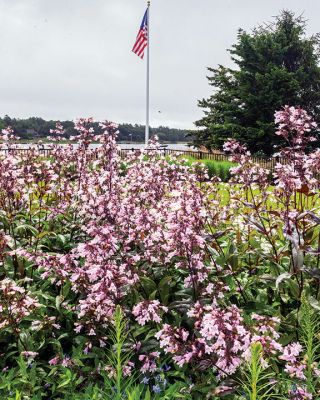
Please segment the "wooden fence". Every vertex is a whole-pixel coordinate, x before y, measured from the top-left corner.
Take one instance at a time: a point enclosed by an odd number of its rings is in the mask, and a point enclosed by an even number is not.
[[[37,151],[41,156],[48,157],[52,154],[52,150],[49,148],[39,148],[35,149],[27,148],[12,148],[8,149],[0,148],[0,154],[9,155],[21,155]]]
[[[199,160],[203,160],[207,159],[215,161],[230,161],[230,157],[222,152],[208,152],[193,150],[179,150],[164,148],[160,148],[160,153],[165,156],[172,156],[170,155],[192,157]],[[276,164],[280,162],[281,163],[285,163],[285,160],[279,157],[274,158],[252,157],[252,161],[260,165],[273,171]],[[35,150],[28,148],[17,148],[15,149],[0,149],[0,154],[13,154],[22,155]],[[44,157],[48,157],[52,154],[52,150],[49,148],[37,148],[37,152]],[[142,150],[133,148],[131,149],[123,149],[119,150],[119,156],[124,157],[130,152],[139,152]]]
[[[230,156],[224,153],[216,151],[217,152],[208,152],[193,150],[178,150],[165,148],[161,148],[160,151],[162,155],[167,156],[173,155],[177,156],[181,155],[182,156],[192,157],[199,160],[211,160],[219,162],[226,161],[230,162]],[[263,167],[269,169],[273,172],[274,168],[277,163],[285,163],[285,160],[280,157],[269,157],[271,158],[263,157],[251,157],[251,160],[255,163],[257,163]],[[127,152],[141,151],[136,149],[121,149],[120,154],[124,156]]]

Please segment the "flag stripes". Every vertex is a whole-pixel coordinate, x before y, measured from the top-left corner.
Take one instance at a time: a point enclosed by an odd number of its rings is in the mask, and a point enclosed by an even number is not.
[[[144,58],[144,51],[148,44],[148,10],[146,10],[138,33],[136,39],[135,43],[132,49],[132,51],[136,54],[142,59]]]

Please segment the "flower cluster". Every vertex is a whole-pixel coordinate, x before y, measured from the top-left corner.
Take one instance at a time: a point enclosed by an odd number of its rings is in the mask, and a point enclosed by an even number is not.
[[[160,302],[157,300],[146,300],[144,301],[139,303],[133,308],[132,312],[135,317],[138,324],[143,326],[144,325],[149,321],[153,321],[159,323],[161,322],[160,313],[159,315],[160,311],[168,312],[168,308],[160,305]]]
[[[151,372],[151,373],[156,371],[157,368],[156,361],[159,357],[160,353],[158,352],[152,352],[148,354],[143,354],[139,355],[139,361],[142,362],[142,367],[141,365],[140,371],[143,373]]]
[[[218,371],[218,376],[221,377],[233,374],[240,365],[243,360],[243,356],[250,345],[250,333],[245,327],[239,309],[234,305],[226,308],[222,308],[215,304],[211,306],[202,306],[198,303],[187,313],[190,317],[195,318],[195,327],[198,331],[200,337],[189,337],[189,333],[182,328],[173,328],[166,324],[156,335],[157,338],[160,342],[160,347],[164,348],[166,353],[174,354],[173,360],[180,366],[195,360],[207,360],[208,364],[214,366]]]
[[[5,143],[9,143],[11,142],[19,139],[19,137],[14,134],[14,130],[9,126],[5,129],[2,129],[2,135],[0,135],[0,140],[4,141]]]
[[[263,316],[256,314],[252,314],[251,317],[254,322],[253,329],[253,334],[251,340],[253,344],[257,342],[261,343],[264,355],[270,356],[282,352],[283,348],[279,343],[278,340],[280,338],[280,334],[278,332],[278,327],[280,323],[280,319],[276,317],[271,317]]]
[[[229,139],[223,146],[224,151],[231,154],[230,160],[238,165],[229,169],[233,176],[237,177],[237,182],[242,184],[247,187],[253,184],[255,184],[263,188],[267,186],[269,181],[268,177],[271,172],[267,169],[263,168],[257,163],[253,162],[250,151],[247,150],[246,146],[242,145],[234,139]]]
[[[313,398],[312,394],[310,393],[305,389],[299,386],[297,386],[289,390],[289,399],[292,400],[312,400]]]
[[[19,333],[20,329],[19,326],[23,319],[27,317],[36,309],[40,306],[39,302],[34,298],[30,296],[23,287],[17,285],[13,280],[7,278],[0,281],[0,330],[6,327],[10,327],[15,333]]]
[[[275,112],[275,123],[278,124],[278,129],[275,133],[290,142],[294,145],[301,146],[305,146],[309,142],[316,141],[315,137],[310,135],[306,137],[306,134],[313,130],[317,129],[317,123],[313,121],[312,117],[308,115],[306,111],[301,108],[297,108],[286,105],[283,110]]]
[[[304,374],[304,370],[306,369],[306,365],[303,364],[298,361],[298,357],[302,351],[302,346],[298,343],[292,343],[287,346],[283,349],[283,353],[279,358],[282,360],[286,361],[286,365],[285,370],[289,375],[291,377],[295,377],[302,380],[305,380],[306,378]]]

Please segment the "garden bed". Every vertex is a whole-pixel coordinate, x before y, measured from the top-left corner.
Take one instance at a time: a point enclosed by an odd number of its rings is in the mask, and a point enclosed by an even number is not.
[[[320,272],[319,181],[320,151],[306,153],[311,120],[303,111],[287,108],[277,115],[282,128],[277,132],[291,138],[290,148],[283,149],[281,156],[287,159],[287,164],[275,166],[274,186],[270,187],[269,171],[254,163],[245,147],[232,140],[224,147],[230,152],[233,164],[200,164],[192,159],[168,158],[160,155],[156,141],[152,141],[147,154],[131,153],[121,160],[116,147],[116,126],[107,122],[101,126],[104,132],[98,139],[91,130],[91,119],[77,121],[79,148],[53,146],[49,157],[44,157],[39,149],[21,154],[7,154],[0,159],[0,396],[5,399],[220,399],[234,400],[257,399],[317,399],[320,388],[319,349]],[[230,170],[233,176],[229,183],[223,183],[213,173],[210,181],[202,181],[208,170]],[[91,140],[100,140],[101,148],[89,149]],[[10,145],[13,132],[5,132],[4,136]]]

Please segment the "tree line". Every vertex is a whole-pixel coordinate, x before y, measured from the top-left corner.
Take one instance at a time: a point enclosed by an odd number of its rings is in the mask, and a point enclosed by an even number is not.
[[[51,136],[50,131],[51,129],[55,129],[57,121],[53,120],[48,121],[38,117],[32,117],[24,119],[12,118],[7,115],[0,119],[0,130],[10,125],[17,136],[18,136],[23,140],[34,140],[44,138]],[[150,136],[155,135],[156,134],[159,138],[160,142],[189,142],[191,139],[193,131],[189,130],[171,128],[164,126],[160,126],[157,128],[150,128]],[[119,131],[118,140],[128,142],[144,142],[145,138],[145,126],[138,124],[119,124]],[[64,128],[65,132],[64,136],[67,139],[77,134],[74,128],[74,122],[69,120],[64,121],[60,121]],[[100,131],[99,122],[94,122],[93,127],[98,134]]]

